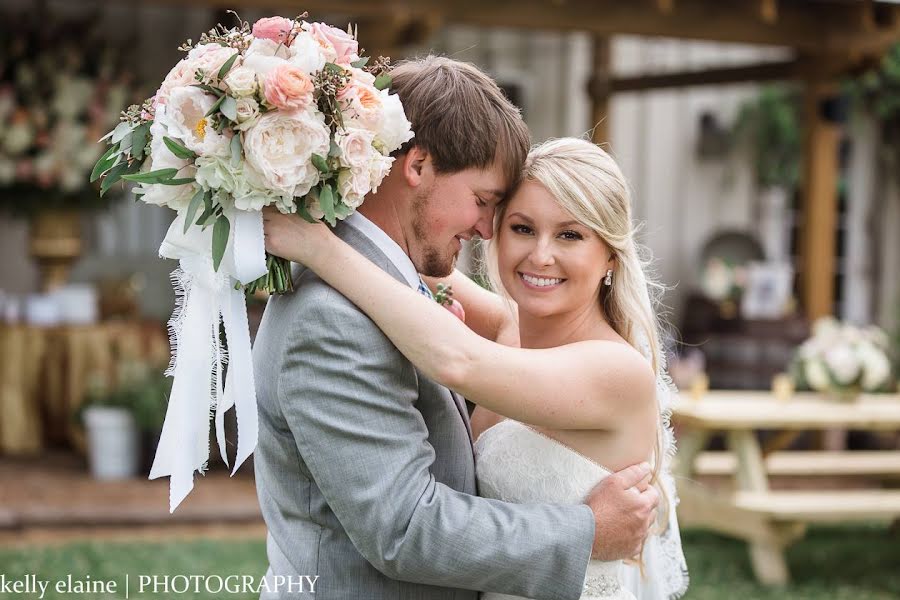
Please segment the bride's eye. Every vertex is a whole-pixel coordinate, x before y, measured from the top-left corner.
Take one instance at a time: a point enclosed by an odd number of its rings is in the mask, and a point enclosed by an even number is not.
[[[579,233],[571,230],[568,230],[561,233],[560,236],[567,240],[582,240],[583,236]]]
[[[530,234],[532,232],[531,228],[526,225],[518,224],[513,224],[510,228],[513,232],[521,234],[526,235]]]

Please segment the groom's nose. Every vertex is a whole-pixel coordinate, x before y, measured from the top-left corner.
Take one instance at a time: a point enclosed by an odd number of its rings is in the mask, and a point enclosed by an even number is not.
[[[493,235],[493,213],[489,216],[480,218],[475,225],[475,233],[483,239],[486,240],[490,239]]]

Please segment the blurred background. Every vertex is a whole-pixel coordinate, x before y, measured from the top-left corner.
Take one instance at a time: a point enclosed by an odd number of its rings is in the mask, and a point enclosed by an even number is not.
[[[481,1],[69,0],[0,0],[0,574],[123,580],[125,573],[236,573],[260,576],[265,570],[264,534],[249,463],[231,479],[218,459],[175,515],[167,514],[167,482],[145,480],[165,413],[169,382],[161,374],[170,356],[165,325],[174,305],[169,276],[175,265],[156,254],[174,213],[136,202],[127,190],[113,189],[102,199],[87,178],[103,147],[95,142],[116,124],[120,110],[151,95],[181,54],[177,46],[219,23],[233,25],[232,8],[245,20],[301,14],[341,27],[354,22],[366,53],[400,59],[434,52],[474,63],[493,76],[523,114],[536,142],[559,136],[589,136],[612,151],[631,183],[638,220],[658,278],[664,283],[670,371],[682,391],[674,416],[681,449],[678,478],[692,586],[687,598],[900,598],[900,491],[900,406],[896,377],[900,367],[900,3],[865,0],[562,0]],[[265,299],[250,299],[251,323],[259,322]],[[480,249],[467,247],[460,265],[470,269]]]

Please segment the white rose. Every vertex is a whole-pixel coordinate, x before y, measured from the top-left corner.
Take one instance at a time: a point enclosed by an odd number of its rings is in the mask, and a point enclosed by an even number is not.
[[[377,192],[378,187],[380,186],[384,178],[389,172],[394,161],[394,157],[383,156],[375,152],[369,164],[370,182],[371,192]]]
[[[860,365],[857,357],[851,346],[847,345],[838,345],[827,350],[824,355],[825,363],[839,385],[850,385],[858,378],[860,371]]]
[[[235,128],[239,130],[245,130],[256,123],[260,115],[259,103],[253,98],[241,98],[236,101],[236,112],[238,125]]]
[[[245,60],[253,56],[260,57],[275,57],[287,60],[291,55],[291,51],[287,46],[270,39],[258,38],[254,38],[250,45],[243,55]]]
[[[215,131],[205,116],[215,102],[215,97],[191,85],[171,90],[167,103],[158,108],[155,121],[162,123],[170,137],[180,140],[186,147],[200,155],[218,155],[225,156],[230,154],[230,138]]]
[[[387,90],[380,91],[382,97],[383,117],[375,138],[375,143],[386,155],[398,149],[405,143],[414,137],[410,123],[406,117],[401,101],[396,94],[389,94]]]
[[[862,343],[858,350],[860,360],[862,364],[862,371],[861,386],[867,391],[873,391],[878,389],[886,382],[890,375],[891,367],[889,362],[885,354],[875,346],[869,343]]]
[[[362,170],[367,169],[371,156],[375,151],[372,146],[372,142],[374,137],[373,133],[364,129],[353,128],[337,132],[335,138],[335,142],[341,151],[339,158],[342,166],[352,169]]]
[[[153,123],[150,130],[151,135],[150,154],[149,159],[142,167],[142,171],[147,171],[174,168],[178,170],[175,178],[187,178],[195,176],[196,168],[187,160],[179,158],[172,154],[164,143],[163,138],[166,132],[164,127],[157,118]],[[179,186],[171,186],[159,184],[142,184],[139,189],[144,193],[140,199],[149,204],[169,207],[178,211],[186,208],[195,192],[195,187],[192,183]]]
[[[254,70],[242,65],[231,69],[224,79],[225,84],[231,92],[231,94],[237,98],[241,98],[254,95],[258,89],[257,76]]]
[[[311,75],[321,70],[326,63],[326,59],[319,44],[313,38],[307,31],[301,31],[295,38],[291,46],[291,52],[292,56],[289,60],[292,64],[308,74]]]
[[[344,203],[351,208],[355,209],[362,204],[365,196],[370,190],[370,178],[368,168],[358,170],[342,169],[338,176],[338,190]]]
[[[292,197],[305,195],[319,180],[319,172],[311,162],[311,154],[327,155],[330,145],[330,132],[321,114],[311,111],[274,111],[262,115],[256,124],[244,133],[243,146],[246,159],[258,172],[268,189],[279,195]]]
[[[819,359],[813,359],[805,362],[804,367],[804,375],[807,382],[813,390],[825,392],[831,387],[831,381],[827,370],[824,364]]]
[[[216,76],[221,68],[234,54],[238,53],[237,49],[230,47],[222,46],[217,43],[197,45],[189,52],[186,58],[189,64],[193,69],[202,71],[204,77],[204,81],[209,82]],[[238,66],[240,62],[240,57],[235,62],[232,67]]]

